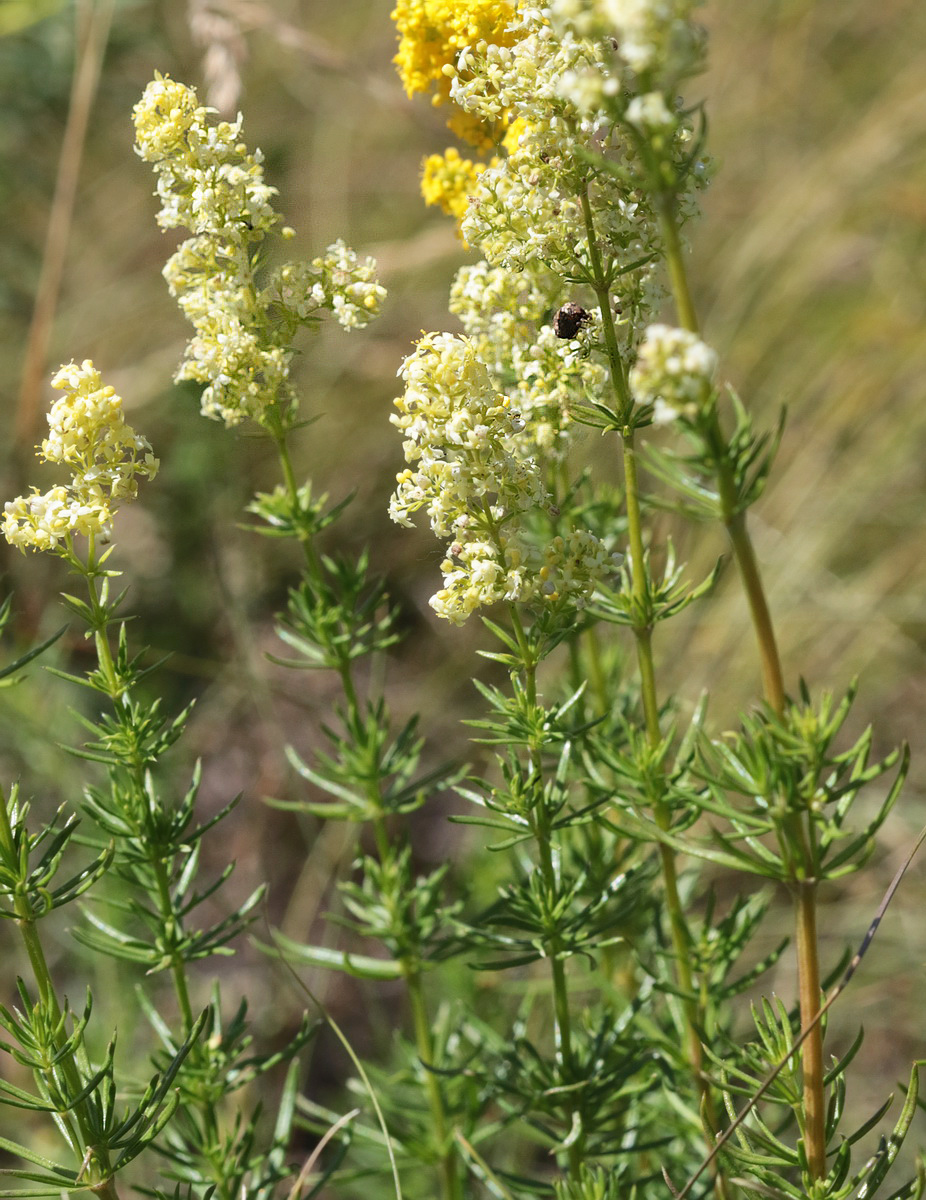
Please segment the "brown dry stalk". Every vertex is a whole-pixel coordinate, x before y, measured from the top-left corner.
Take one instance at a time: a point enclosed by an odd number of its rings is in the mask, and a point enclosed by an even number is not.
[[[76,193],[90,113],[96,93],[113,14],[114,0],[78,0],[75,10],[76,65],[72,82],[68,114],[59,160],[55,189],[46,235],[38,287],[27,337],[15,422],[14,443],[19,449],[30,444],[35,439],[41,386],[48,369],[48,352],[70,235]]]

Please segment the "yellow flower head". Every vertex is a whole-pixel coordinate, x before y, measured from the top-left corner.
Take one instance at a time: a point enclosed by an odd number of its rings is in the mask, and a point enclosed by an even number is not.
[[[510,123],[507,127],[501,144],[510,156],[517,151],[519,145],[519,141],[522,135],[527,132],[529,128],[528,123],[523,117],[518,117]]]
[[[519,35],[506,33],[506,28],[515,14],[514,5],[507,0],[398,0],[392,15],[400,38],[399,49],[394,59],[401,79],[408,95],[428,91],[436,84],[442,99],[449,95],[449,84],[443,72],[444,67],[453,64],[459,51],[464,47],[480,41],[487,41],[502,45],[513,45]]]
[[[463,158],[455,148],[448,148],[444,155],[434,154],[424,159],[421,183],[421,193],[427,205],[437,205],[446,213],[460,221],[467,210],[470,196],[474,190],[479,176],[485,171],[487,165]]]
[[[515,44],[524,34],[507,29],[515,14],[515,5],[508,0],[398,0],[392,15],[399,35],[399,48],[394,61],[407,94],[433,91],[433,103],[442,104],[450,97],[450,79],[444,68],[453,66],[460,50],[481,41],[507,46]],[[458,112],[447,122],[456,135],[481,148],[489,148],[494,142],[494,131],[486,130],[484,122],[470,114]]]

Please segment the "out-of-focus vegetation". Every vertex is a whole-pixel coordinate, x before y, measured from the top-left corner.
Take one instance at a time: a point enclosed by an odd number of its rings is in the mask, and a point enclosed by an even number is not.
[[[448,281],[465,254],[447,219],[421,203],[416,182],[422,155],[450,144],[440,110],[406,100],[390,66],[395,36],[381,1],[131,0],[114,5],[89,117],[43,379],[62,361],[91,357],[120,393],[162,460],[162,474],[121,524],[118,555],[138,614],[137,639],[173,656],[162,670],[175,704],[197,697],[193,737],[205,763],[204,800],[214,806],[244,792],[220,852],[238,859],[241,895],[266,875],[271,881],[270,916],[292,934],[308,938],[341,848],[261,803],[291,788],[281,747],[313,745],[334,692],[323,676],[280,674],[264,658],[289,577],[276,547],[239,528],[243,507],[262,479],[264,447],[200,418],[195,392],[170,382],[188,332],[159,275],[174,241],[154,228],[151,172],[132,155],[131,108],[156,69],[189,83],[227,115],[243,109],[248,144],[261,147],[299,251],[311,256],[339,235],[378,258],[390,295],[383,320],[351,338],[332,328],[307,343],[298,374],[313,424],[305,430],[297,469],[335,496],[356,495],[340,535],[369,545],[416,628],[392,669],[399,694],[431,717],[428,734],[445,745],[473,702],[467,682],[480,632],[439,627],[425,604],[436,580],[437,558],[429,537],[392,528],[384,510],[399,462],[399,443],[388,422],[397,366],[421,329],[455,328],[445,309]],[[787,679],[840,686],[861,675],[856,725],[874,720],[882,750],[905,736],[915,746],[912,780],[872,863],[824,913],[824,930],[859,939],[924,813],[926,694],[926,458],[926,8],[918,0],[713,2],[703,9],[711,34],[711,68],[703,81],[717,174],[691,235],[694,279],[708,338],[720,352],[723,372],[771,425],[783,403],[790,415],[773,480],[752,521],[779,627]],[[3,497],[27,486],[42,417],[22,405],[20,379],[43,263],[78,50],[102,4],[12,4],[0,5],[0,370],[4,412]],[[923,1047],[917,1006],[924,952],[922,872],[913,871],[854,985],[853,1020],[866,1024],[865,1056],[890,1082]],[[69,696],[34,666],[30,686],[0,695],[0,760],[4,779],[27,772],[39,806],[76,798],[78,768],[46,738],[67,742]],[[746,612],[731,570],[711,608],[692,607],[677,631],[697,667],[677,685],[692,701],[709,678],[720,716],[754,692],[755,659]],[[16,635],[24,646],[60,625],[58,564],[5,552],[4,592],[14,591]],[[231,962],[272,1040],[294,1019],[266,962],[245,951]],[[423,859],[465,855],[439,812],[420,816]],[[315,981],[339,1018],[355,1004],[342,982]],[[388,992],[354,1034],[361,1042],[387,1023]],[[707,562],[724,550],[717,530],[683,549]],[[65,637],[56,649],[59,665],[81,660],[86,647]],[[108,992],[113,1010],[125,1003],[113,967]],[[342,1069],[333,1052],[318,1073]],[[62,932],[62,960],[77,952]]]

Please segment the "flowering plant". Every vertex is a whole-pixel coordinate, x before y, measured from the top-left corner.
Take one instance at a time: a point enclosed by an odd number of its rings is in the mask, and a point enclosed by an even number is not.
[[[421,192],[453,217],[472,259],[456,273],[448,304],[463,333],[425,332],[402,363],[391,422],[403,440],[388,517],[407,528],[423,515],[442,548],[432,614],[456,627],[481,619],[487,639],[471,767],[427,744],[418,714],[396,716],[384,665],[408,625],[365,552],[351,553],[330,532],[346,509],[297,479],[291,447],[308,420],[292,373],[299,335],[329,312],[347,332],[365,327],[386,300],[375,265],[338,240],[315,258],[274,265],[275,238],[287,241],[259,152],[247,150],[241,118],[221,122],[188,86],[157,74],[134,109],[137,153],[156,171],[160,227],[187,230],[163,274],[193,332],[176,377],[202,386],[202,415],[271,439],[280,481],[250,501],[251,532],[295,542],[300,563],[277,624],[281,667],[330,672],[339,688],[313,754],[286,748],[300,794],[271,802],[295,811],[320,841],[336,831],[332,930],[270,931],[261,948],[292,971],[334,971],[402,997],[390,1044],[364,1064],[330,1012],[308,995],[357,1068],[350,1110],[304,1085],[300,1059],[316,1029],[304,1018],[273,1051],[255,1046],[244,1000],[228,1017],[219,984],[202,973],[253,921],[265,888],[214,913],[232,866],[201,883],[201,846],[233,806],[199,816],[200,767],[177,793],[169,757],[189,714],[165,715],[111,589],[118,509],[159,466],[90,361],[61,367],[41,458],[71,467],[72,481],[8,502],[1,531],[12,546],[62,557],[88,594],[63,598],[93,640],[96,663],[83,675],[58,672],[93,695],[78,755],[92,765],[81,808],[93,835],[77,841],[74,812],[37,831],[16,787],[0,795],[0,912],[17,925],[31,974],[0,1014],[4,1051],[25,1075],[0,1082],[0,1102],[48,1118],[59,1149],[0,1137],[31,1196],[90,1190],[112,1200],[127,1180],[154,1197],[249,1200],[328,1194],[617,1200],[626,1196],[869,1200],[896,1171],[919,1105],[916,1063],[899,1112],[870,1154],[858,1152],[891,1103],[856,1125],[846,1118],[846,1083],[860,1039],[831,1053],[825,1018],[853,975],[900,880],[902,867],[856,952],[826,978],[821,962],[818,897],[865,864],[907,774],[906,748],[874,757],[870,730],[847,736],[854,686],[843,697],[788,679],[748,521],[772,468],[781,428],[758,429],[701,330],[688,279],[687,243],[711,169],[702,106],[685,99],[706,58],[694,0],[397,0],[398,71],[408,94],[430,93],[465,148],[426,157]],[[755,633],[757,692],[730,732],[716,730],[708,696],[672,695],[665,683],[665,624],[708,603],[722,564],[691,583],[666,530],[669,510],[677,540],[713,521],[725,532]],[[139,1004],[158,1040],[142,1084],[96,1043],[90,1003],[73,1009],[48,963],[41,923],[53,910],[90,897],[74,935],[87,950],[138,973]],[[420,864],[414,815],[448,793],[458,802],[453,820],[481,840],[464,863]],[[776,892],[791,902],[792,936],[762,941]],[[792,961],[795,995],[770,993],[770,969]],[[926,1176],[918,1164],[890,1198],[921,1196]],[[259,1088],[276,1113],[268,1124],[248,1093]],[[301,1168],[289,1161],[297,1139],[313,1139]]]

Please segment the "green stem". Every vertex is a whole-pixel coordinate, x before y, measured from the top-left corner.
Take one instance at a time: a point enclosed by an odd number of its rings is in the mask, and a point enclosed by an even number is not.
[[[606,713],[610,703],[610,699],[607,678],[602,667],[602,652],[596,630],[594,626],[590,626],[586,632],[588,673],[591,683],[592,693],[596,702],[598,712],[602,714]]]
[[[290,429],[282,417],[278,405],[272,404],[266,411],[267,423],[266,427],[277,448],[285,489],[294,513],[299,509],[299,490],[289,449],[289,437]],[[297,536],[302,545],[307,566],[313,579],[317,581],[320,577],[321,567],[308,529],[300,527],[297,532]]]
[[[726,462],[726,443],[715,409],[709,422],[708,437],[717,470],[723,520],[729,535],[747,599],[759,650],[766,701],[779,717],[785,712],[786,701],[781,664],[772,619],[752,540],[748,531],[745,512],[739,508]],[[804,1135],[811,1178],[820,1180],[826,1176],[825,1101],[822,1031],[818,1021],[802,1045],[802,1065],[804,1108]],[[798,882],[796,898],[797,953],[801,1023],[805,1030],[818,1014],[821,996],[816,918],[816,883],[812,878]],[[669,274],[679,320],[686,329],[698,334],[698,321],[688,285],[674,202],[670,196],[662,195],[659,210]]]
[[[652,641],[652,626],[646,617],[648,582],[634,432],[630,421],[633,405],[610,304],[609,285],[598,249],[592,209],[586,188],[581,195],[592,284],[598,302],[613,389],[624,424],[621,434],[633,600],[641,619],[634,626],[644,719],[648,742],[655,750],[662,741]],[[713,1093],[703,1071],[703,1050],[700,1033],[703,1013],[696,994],[691,956],[691,936],[679,892],[676,856],[670,848],[660,843],[659,852],[667,912],[675,961],[676,982],[682,995],[682,1013],[688,1061],[698,1095],[706,1140],[712,1145],[718,1128]],[[672,817],[661,796],[653,796],[653,815],[662,829],[669,829]],[[718,1200],[727,1197],[726,1183],[715,1161],[714,1186]]]
[[[752,541],[747,528],[745,512],[736,512],[724,520],[731,542],[748,602],[752,621],[758,646],[762,671],[764,693],[769,704],[779,716],[784,714],[786,703],[781,663],[772,619]]]
[[[823,1042],[821,1022],[817,1020],[801,1047],[803,1084],[804,1139],[811,1179],[818,1180],[826,1177],[825,1104]],[[800,1009],[802,1030],[808,1028],[817,1017],[821,1002],[821,993],[816,916],[817,883],[814,879],[798,882],[795,898]]]
[[[41,1002],[54,1025],[60,1024],[62,1012],[38,931],[35,912],[24,884],[16,887],[13,898],[17,924],[31,967]],[[92,1124],[86,1111],[89,1099],[85,1099],[73,1107],[78,1129],[73,1126],[67,1111],[53,1114],[70,1146],[92,1151],[92,1170],[91,1189],[110,1200],[118,1200],[118,1193],[112,1178],[112,1167],[108,1152],[93,1145]],[[79,1095],[85,1088],[78,1058],[79,1050],[64,1054],[58,1065],[65,1077],[71,1096]],[[16,854],[6,797],[0,792],[0,838],[7,858],[14,861]],[[63,1030],[55,1046],[60,1049],[66,1039],[66,1034]],[[89,1062],[84,1064],[89,1075]]]
[[[403,972],[410,1000],[418,1056],[425,1071],[426,1089],[433,1122],[435,1138],[439,1148],[443,1200],[462,1200],[463,1193],[456,1152],[450,1140],[445,1109],[439,1079],[433,1070],[434,1060],[434,1049],[429,1014],[424,996],[421,972],[406,961],[403,965]]]
[[[676,214],[674,198],[670,194],[662,192],[659,197],[658,208],[665,255],[673,298],[681,326],[695,334],[700,331],[696,311],[690,291]]]
[[[440,1080],[434,1070],[434,1047],[431,1032],[431,1023],[425,998],[421,972],[417,956],[400,956],[401,969],[409,995],[417,1052],[424,1071],[426,1095],[431,1113],[435,1141],[438,1148],[441,1184],[443,1200],[462,1200],[463,1193],[458,1160],[453,1142],[449,1138],[448,1122]],[[371,822],[380,862],[385,862],[391,852],[385,820],[380,816]]]
[[[217,1193],[223,1200],[231,1200],[221,1146],[219,1117],[214,1103],[207,1094],[200,1094],[196,1100],[206,1136],[203,1156],[209,1167]],[[169,872],[163,859],[155,858],[149,861],[156,878],[159,910],[165,941],[174,940],[180,931],[180,918],[175,912],[170,890]],[[171,947],[170,956],[171,977],[182,1021],[184,1039],[189,1036],[195,1023],[187,976],[186,962],[175,947]],[[208,1056],[198,1040],[191,1048],[190,1057],[194,1065],[203,1068],[208,1067]]]
[[[443,1200],[462,1200],[463,1192],[456,1151],[448,1136],[448,1123],[440,1080],[433,1070],[434,1052],[430,1021],[423,989],[420,969],[412,956],[400,959],[409,996],[418,1055],[423,1064],[426,1091],[436,1143],[439,1149],[441,1187]],[[298,503],[298,488],[288,445],[288,432],[279,416],[278,410],[273,409],[269,430],[277,446],[284,484],[294,512]],[[348,725],[357,725],[360,721],[360,703],[353,675],[351,661],[346,658],[338,664],[338,672],[348,709]],[[301,529],[299,535],[309,576],[317,582],[321,580],[321,565],[309,532]],[[385,864],[391,852],[389,834],[384,817],[380,815],[371,821],[379,861]],[[369,783],[369,795],[375,805],[382,800],[378,778]]]
[[[726,442],[715,410],[709,423],[708,439],[717,469],[717,476],[724,524],[727,529],[748,602],[759,650],[765,698],[777,714],[783,713],[786,702],[781,664],[770,611],[753,544],[747,527],[746,514],[739,509],[726,461]],[[695,334],[699,333],[699,324],[689,288],[673,197],[664,193],[660,195],[658,207],[664,246],[672,291],[679,321],[684,328]]]
[[[711,1144],[717,1129],[713,1095],[703,1070],[703,1049],[699,1030],[702,1023],[702,1015],[696,994],[691,959],[691,936],[679,893],[676,857],[670,847],[660,843],[659,852],[666,906],[675,961],[676,981],[681,994],[687,1056],[705,1117],[707,1138]],[[633,594],[643,610],[646,601],[647,580],[633,430],[627,429],[623,437],[623,456]],[[652,644],[652,627],[647,624],[633,626],[636,644],[645,724],[650,747],[658,748],[662,740]],[[669,830],[672,815],[661,796],[653,796],[653,813],[661,829]],[[719,1172],[715,1172],[715,1189],[719,1198],[726,1195],[725,1182]]]
[[[643,538],[636,455],[633,430],[628,428],[624,432],[622,440],[625,487],[633,598],[640,613],[646,611],[647,591],[647,566]],[[656,747],[662,740],[652,644],[652,627],[647,622],[633,625],[637,651],[645,725],[650,745]]]
[[[186,962],[175,946],[182,932],[181,919],[176,912],[170,887],[170,874],[167,863],[155,853],[149,860],[155,879],[158,908],[164,940],[169,948],[171,977],[182,1021],[183,1039],[189,1037],[195,1023],[187,976]],[[126,692],[126,684],[120,681],[113,659],[107,634],[109,614],[106,602],[106,581],[98,588],[98,571],[95,556],[95,544],[91,536],[87,562],[83,566],[88,587],[98,665],[101,673],[108,683],[108,693],[114,703]],[[219,1147],[219,1124],[215,1105],[206,1097],[200,1100],[199,1107],[210,1144]],[[227,1186],[221,1163],[211,1159],[207,1156],[219,1194],[225,1200],[229,1200]],[[136,762],[132,770],[132,781],[136,795],[145,796],[144,764]],[[191,1049],[192,1062],[205,1066],[206,1061],[202,1047],[198,1042]],[[138,835],[144,837],[144,831],[140,829]]]
[[[568,980],[561,954],[560,937],[551,930],[547,952],[550,965],[554,1015],[554,1032],[557,1051],[565,1078],[572,1080],[575,1067]],[[532,809],[532,827],[538,850],[538,864],[548,896],[556,895],[558,888],[557,869],[554,860],[551,822],[542,793],[543,767],[541,747],[532,743],[529,748],[530,768],[540,800]],[[513,631],[520,650],[525,688],[525,702],[528,709],[534,709],[537,703],[536,671],[537,660],[529,645],[520,614],[513,603],[509,607]],[[568,1154],[570,1172],[577,1176],[583,1163],[585,1138],[583,1133],[570,1144]]]
[[[163,859],[155,858],[150,861],[157,884],[159,913],[165,938],[174,941],[176,937],[178,920],[174,910],[170,889],[168,870]],[[186,965],[181,955],[172,946],[171,951],[171,971],[175,993],[182,1018],[184,1038],[188,1037],[194,1025],[194,1016],[185,969]]]
[[[107,683],[107,694],[115,701],[124,689],[119,681],[108,639],[109,611],[107,600],[108,579],[104,577],[102,585],[97,586],[101,572],[97,562],[95,535],[91,533],[88,539],[87,562],[81,561],[69,540],[67,559],[76,570],[84,576],[87,585],[91,615],[90,625],[93,631],[98,664],[100,671]]]
[[[590,283],[595,293],[602,320],[602,328],[606,345],[608,366],[613,390],[617,399],[621,422],[626,422],[630,415],[633,404],[610,304],[609,284],[598,247],[593,214],[587,188],[583,188],[580,194],[591,273]]]

